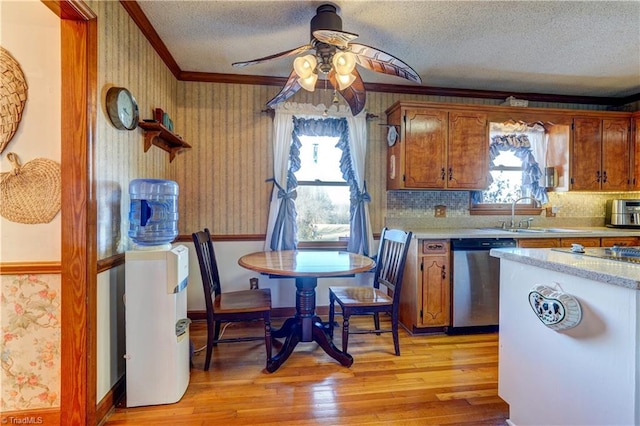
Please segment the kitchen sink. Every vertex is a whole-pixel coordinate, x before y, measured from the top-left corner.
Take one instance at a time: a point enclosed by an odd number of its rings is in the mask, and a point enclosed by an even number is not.
[[[589,233],[590,231],[586,230],[582,230],[566,228],[544,228],[540,227],[522,228],[507,228],[505,229],[498,227],[494,228],[482,228],[486,230],[501,231],[517,233]]]

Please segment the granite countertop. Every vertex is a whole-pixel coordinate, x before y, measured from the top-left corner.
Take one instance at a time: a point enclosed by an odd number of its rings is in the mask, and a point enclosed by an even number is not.
[[[513,232],[495,228],[437,228],[414,230],[414,238],[421,239],[445,239],[468,238],[510,238],[521,239],[542,238],[595,237],[637,236],[640,237],[640,230],[631,229],[600,227],[561,227],[556,228],[559,232]],[[561,229],[567,230],[565,232],[560,232]]]
[[[491,256],[513,261],[592,280],[633,289],[640,290],[640,263],[628,263],[615,260],[602,259],[581,254],[563,252],[550,249],[503,248],[490,250]]]

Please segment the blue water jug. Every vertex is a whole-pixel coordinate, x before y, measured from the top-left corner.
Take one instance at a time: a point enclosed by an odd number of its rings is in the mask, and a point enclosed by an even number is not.
[[[168,244],[174,240],[178,234],[177,224],[178,220],[177,200],[178,192],[178,186],[176,182],[170,180],[152,179],[136,179],[131,181],[129,186],[130,198],[130,206],[129,219],[130,225],[128,235],[135,244],[143,246],[152,246]]]

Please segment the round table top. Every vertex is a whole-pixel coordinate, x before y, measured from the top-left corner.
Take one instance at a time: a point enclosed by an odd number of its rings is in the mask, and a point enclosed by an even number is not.
[[[343,251],[303,250],[287,250],[285,251],[275,251],[257,252],[245,255],[238,260],[239,265],[248,269],[263,273],[286,276],[299,277],[326,277],[364,272],[368,271],[376,265],[372,258],[354,253]]]

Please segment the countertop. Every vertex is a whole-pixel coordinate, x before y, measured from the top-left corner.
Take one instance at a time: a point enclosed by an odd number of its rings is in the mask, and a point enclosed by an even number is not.
[[[640,237],[640,230],[620,228],[596,227],[563,227],[563,229],[570,229],[572,232],[538,232],[534,233],[518,232],[513,232],[500,229],[484,228],[437,228],[418,230],[414,230],[414,238],[421,239],[446,239],[469,238],[508,238],[523,239],[542,238],[595,237],[637,236]]]
[[[590,257],[580,254],[567,253],[549,249],[502,248],[500,249],[491,249],[490,255],[496,257],[542,268],[584,278],[591,280],[628,288],[636,290],[640,290],[640,264]]]

